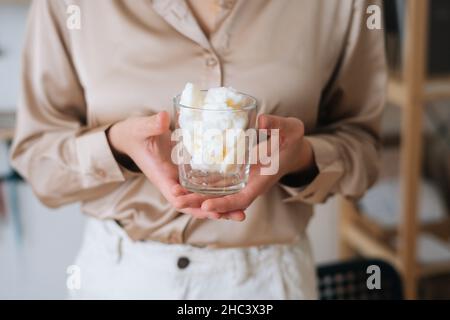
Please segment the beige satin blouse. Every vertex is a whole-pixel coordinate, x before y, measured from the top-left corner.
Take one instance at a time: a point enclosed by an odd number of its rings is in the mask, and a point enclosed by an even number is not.
[[[11,157],[14,166],[32,186],[35,193],[45,205],[54,207],[73,202],[81,202],[83,212],[100,219],[117,219],[132,239],[191,244],[196,246],[231,247],[294,242],[304,230],[312,213],[312,204],[322,202],[335,193],[350,197],[360,197],[376,178],[379,123],[384,101],[386,79],[383,30],[369,30],[366,26],[368,5],[379,1],[349,0],[242,0],[218,2],[224,20],[207,38],[184,0],[37,0],[32,3],[23,57],[22,92],[19,106],[17,127]],[[150,115],[161,110],[172,111],[171,99],[188,81],[197,83],[202,87],[231,86],[258,98],[259,112],[300,118],[305,124],[307,137],[313,146],[316,161],[320,172],[312,183],[301,188],[292,188],[279,184],[255,201],[247,211],[247,219],[243,222],[219,220],[198,220],[174,210],[155,187],[141,174],[129,171],[115,161],[105,135],[105,128],[117,121],[133,115]],[[80,29],[68,28],[68,7],[73,3],[81,9]]]

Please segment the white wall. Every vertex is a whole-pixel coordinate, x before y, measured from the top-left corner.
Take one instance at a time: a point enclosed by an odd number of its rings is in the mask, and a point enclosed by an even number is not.
[[[20,60],[20,55],[25,28],[25,24],[28,6],[24,4],[3,4],[0,0],[0,111],[5,110],[10,110],[15,106],[19,90]]]
[[[0,299],[37,299],[52,299],[65,298],[66,289],[66,269],[73,262],[81,242],[83,223],[83,216],[80,212],[78,204],[55,210],[51,210],[42,206],[32,193],[31,188],[23,183],[18,185],[18,198],[22,231],[21,242],[18,241],[11,214],[8,214],[6,219],[0,220]]]
[[[338,221],[337,202],[334,198],[329,200],[326,204],[316,206],[314,215],[308,227],[308,232],[315,257],[316,262],[319,264],[334,261],[338,259]]]

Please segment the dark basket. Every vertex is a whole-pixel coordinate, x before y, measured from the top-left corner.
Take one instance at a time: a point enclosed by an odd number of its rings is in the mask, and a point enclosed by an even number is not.
[[[319,266],[318,271],[318,287],[320,300],[403,300],[402,285],[402,281],[397,271],[389,264],[381,260],[375,259],[357,259],[338,263]],[[367,273],[367,268],[372,265],[380,267],[380,289],[369,289],[366,282],[372,273]]]

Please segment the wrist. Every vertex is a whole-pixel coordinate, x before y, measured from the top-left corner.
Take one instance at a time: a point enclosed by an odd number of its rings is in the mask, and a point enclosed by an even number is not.
[[[123,134],[121,134],[120,129],[121,122],[117,122],[109,127],[106,131],[106,134],[108,142],[110,146],[111,150],[115,156],[124,155],[128,154],[127,153],[125,149],[122,145],[121,141],[123,137]]]
[[[294,172],[301,172],[308,171],[316,167],[313,149],[311,144],[308,139],[303,138],[301,144],[301,150],[300,159],[297,170]]]
[[[320,172],[317,166],[315,161],[313,149],[311,144],[308,140],[303,138],[301,144],[299,161],[293,165],[293,167],[287,173],[283,174],[279,180],[279,182],[285,185],[293,187],[300,187],[308,184],[312,182]]]
[[[316,166],[315,162],[313,149],[311,143],[307,139],[303,138],[300,143],[301,144],[299,154],[297,161],[293,161],[291,166],[284,175],[291,174],[295,174],[300,173],[307,172],[315,168]]]
[[[107,139],[114,157],[117,162],[123,167],[133,172],[141,172],[140,170],[130,156],[129,156],[124,148],[120,147],[123,136],[120,131],[118,127],[119,123],[117,123],[107,128],[106,133]]]

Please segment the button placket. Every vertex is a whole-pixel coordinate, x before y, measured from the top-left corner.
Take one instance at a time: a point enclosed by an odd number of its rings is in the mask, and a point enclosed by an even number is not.
[[[210,51],[207,51],[204,58],[205,68],[205,84],[208,88],[213,87],[220,87],[222,84],[222,75],[221,64],[220,60],[217,55]]]

